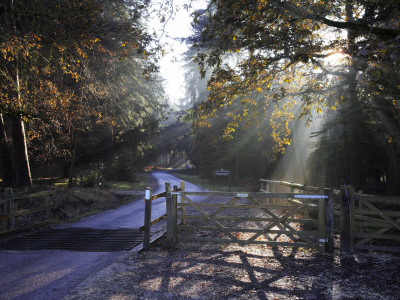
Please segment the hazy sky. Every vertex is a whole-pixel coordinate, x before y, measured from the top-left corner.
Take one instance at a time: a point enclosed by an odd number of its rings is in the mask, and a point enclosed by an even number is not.
[[[170,44],[166,48],[167,52],[160,62],[160,71],[161,75],[165,80],[164,87],[166,93],[170,99],[170,103],[179,104],[180,100],[185,96],[184,83],[184,71],[182,68],[183,63],[181,60],[184,53],[187,49],[187,45],[176,40],[183,37],[188,37],[192,33],[190,24],[192,20],[190,13],[197,9],[206,8],[206,1],[192,1],[192,7],[189,11],[183,8],[183,4],[188,4],[191,0],[174,0],[174,12],[173,16],[165,25],[165,31],[161,40],[162,43]],[[158,28],[162,27],[156,17],[152,23],[154,27]]]

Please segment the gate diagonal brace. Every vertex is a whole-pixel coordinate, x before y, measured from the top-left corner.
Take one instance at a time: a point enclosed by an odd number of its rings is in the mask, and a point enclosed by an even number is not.
[[[269,215],[273,218],[275,219],[279,219],[279,216],[278,216],[271,211],[267,208],[258,208],[263,211]],[[247,197],[250,201],[260,206],[262,205],[258,202],[258,201],[251,197]],[[288,233],[291,231],[295,231],[293,232],[297,231],[295,230],[288,224],[285,224],[281,223],[290,230]],[[271,240],[271,238],[267,235],[264,236]],[[278,234],[277,237],[281,235],[282,234]],[[293,236],[292,236],[293,238],[295,237]]]
[[[275,222],[273,222],[264,228],[262,232],[256,234],[247,241],[248,243],[253,241],[263,234],[264,234],[270,229],[275,226],[279,224],[283,224],[282,222],[286,220],[295,213],[303,208],[309,204],[307,203],[302,205],[283,216],[278,218]]]
[[[361,246],[367,243],[373,239],[375,234],[382,234],[386,232],[392,228],[390,227],[385,227],[387,228],[382,228],[377,230],[372,233],[371,232],[371,236],[366,237],[355,243],[355,246]],[[400,222],[400,218],[399,218],[394,221],[394,222],[398,223]]]
[[[364,201],[363,204],[364,205],[371,209],[371,210],[375,212],[383,219],[389,224],[399,230],[400,230],[400,224],[398,224],[398,221],[394,221],[394,220],[382,214],[380,210],[378,209],[373,205],[369,202],[368,201]]]
[[[220,208],[214,212],[210,214],[210,217],[212,217],[216,216],[228,208],[229,207],[222,207]],[[233,204],[242,197],[236,197],[228,201],[225,205],[228,205]],[[205,222],[205,220],[202,220],[199,225],[200,226],[204,224]],[[186,199],[187,199],[187,196],[182,196]]]
[[[292,233],[291,236],[294,240],[295,239],[293,235],[297,233],[297,230],[292,227],[291,225],[284,223],[284,221],[283,221],[276,224],[277,226],[280,224],[287,228],[289,230],[288,234]],[[259,208],[263,211],[267,213],[272,217],[278,220],[279,220],[279,216],[270,211],[269,209],[265,208]],[[306,243],[308,243],[312,245],[314,244],[311,240],[303,236],[302,236],[295,240],[303,239]],[[256,204],[261,206],[261,204],[256,200],[251,197],[248,197],[249,200]],[[308,206],[308,203],[303,202],[303,206],[299,210],[306,206]],[[259,236],[263,234],[265,233],[266,232],[259,234]],[[266,229],[262,230],[265,231],[265,230]],[[256,237],[257,239],[258,237],[258,236]]]
[[[361,203],[370,209],[383,219],[389,224],[394,227],[400,230],[400,227],[398,223],[400,222],[400,218],[394,220],[382,214],[380,210],[378,209],[368,201],[365,200]],[[367,243],[373,239],[373,235],[369,237],[366,237],[355,243],[355,246],[360,246]],[[386,232],[392,228],[389,227],[385,227],[387,228],[382,228],[375,231],[373,234],[382,234]]]
[[[204,216],[218,227],[227,235],[234,241],[240,244],[240,240],[234,236],[231,232],[226,230],[226,229],[222,224],[215,220],[206,212],[200,207],[195,203],[187,197],[185,197],[185,200],[187,200],[189,204],[193,206],[195,208]]]

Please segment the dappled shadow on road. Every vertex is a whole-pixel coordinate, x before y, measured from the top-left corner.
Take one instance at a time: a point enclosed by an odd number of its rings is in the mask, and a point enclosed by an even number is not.
[[[382,258],[370,254],[341,257],[337,255],[323,255],[307,250],[298,250],[260,246],[251,246],[241,247],[233,245],[221,246],[210,244],[182,244],[179,248],[169,249],[157,247],[136,257],[132,255],[83,285],[70,295],[70,299],[87,298],[95,298],[100,295],[105,299],[115,298],[118,294],[117,299],[170,299],[325,299],[352,298],[375,299],[396,299],[400,289],[399,280],[396,275],[400,262],[400,258],[386,255]]]

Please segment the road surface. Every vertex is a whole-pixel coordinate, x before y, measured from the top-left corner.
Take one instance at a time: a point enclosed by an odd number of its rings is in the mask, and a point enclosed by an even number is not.
[[[60,299],[86,278],[116,261],[124,252],[78,252],[58,250],[42,250],[38,251],[0,251],[0,299],[16,299],[20,300],[27,299]],[[105,211],[72,224],[57,225],[57,228],[83,227],[101,229],[136,228],[143,225],[144,215],[144,205],[141,199],[112,210]],[[180,180],[174,176],[165,172],[154,172],[153,176],[158,180],[158,187],[153,193],[159,193],[164,191],[165,181],[171,182],[171,187],[175,185],[179,186]],[[165,214],[165,198],[161,198],[154,201],[152,207],[152,216],[156,217]],[[186,190],[198,191],[203,189],[185,181]]]

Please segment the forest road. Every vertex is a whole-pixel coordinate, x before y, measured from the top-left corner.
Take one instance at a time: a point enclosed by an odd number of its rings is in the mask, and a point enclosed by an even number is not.
[[[59,250],[17,251],[0,251],[0,300],[13,299],[62,299],[65,295],[86,278],[113,263],[126,252],[82,252]],[[101,229],[136,228],[143,225],[144,219],[144,201],[140,199],[133,202],[114,209],[97,214],[72,224],[57,225],[57,228],[83,227]],[[175,185],[179,186],[180,180],[176,177],[166,172],[152,172],[153,176],[158,180],[158,187],[153,193],[163,192],[165,188],[165,181],[170,182],[171,187]],[[154,201],[152,207],[152,213],[153,219],[165,213],[165,198],[161,198]],[[186,190],[199,191],[204,189],[185,181]]]

